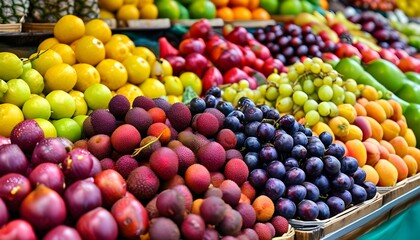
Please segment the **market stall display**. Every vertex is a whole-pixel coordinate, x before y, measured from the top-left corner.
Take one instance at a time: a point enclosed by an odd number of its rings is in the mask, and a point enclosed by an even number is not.
[[[79,239],[327,239],[343,237],[356,238],[410,206],[418,198],[420,163],[420,101],[418,95],[420,80],[419,39],[418,24],[403,15],[392,1],[347,1],[358,8],[327,12],[329,2],[288,0],[232,1],[207,0],[100,1],[0,1],[1,10],[0,40],[35,36],[42,37],[26,56],[0,50],[0,238],[53,239],[63,236]],[[142,45],[138,38],[147,38],[156,48]],[[247,17],[234,17],[230,11]],[[332,7],[341,1],[330,1]]]

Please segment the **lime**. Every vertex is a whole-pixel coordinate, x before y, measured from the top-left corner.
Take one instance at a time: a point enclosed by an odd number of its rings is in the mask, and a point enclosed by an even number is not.
[[[202,19],[200,18],[212,19],[216,17],[216,8],[214,4],[211,1],[207,0],[198,0],[193,2],[193,3],[189,5],[188,9],[190,16],[191,19]]]
[[[312,13],[314,11],[314,7],[310,2],[306,1],[302,1],[301,4],[302,8],[302,12]]]
[[[280,4],[279,9],[279,13],[285,15],[296,15],[302,12],[302,6],[301,1],[297,0],[286,0],[281,3]]]
[[[73,116],[83,115],[87,114],[88,108],[87,104],[84,98],[84,93],[76,90],[73,90],[68,93],[74,98],[76,108],[74,113]]]
[[[0,100],[1,102],[6,103],[10,103],[14,104],[19,107],[22,107],[25,102],[30,98],[31,93],[30,88],[26,82],[24,80],[20,79],[12,79],[7,82],[8,88],[6,92]]]
[[[185,6],[187,5],[184,5],[177,1],[178,6],[180,11],[180,14],[179,19],[190,19],[190,15],[188,10]]]
[[[44,79],[40,73],[37,70],[33,69],[29,69],[25,71],[24,71],[22,75],[19,78],[25,81],[28,85],[32,94],[41,94],[44,89],[45,84],[44,83]]]
[[[38,96],[34,95],[36,96],[33,96],[25,102],[22,108],[22,111],[24,115],[25,119],[29,119],[42,118],[47,120],[50,118],[51,114],[51,107],[49,103],[45,98]]]
[[[259,8],[260,7],[264,9],[269,13],[272,15],[274,14],[278,14],[279,4],[280,1],[276,0],[260,0]]]
[[[70,118],[61,118],[61,119],[54,121],[53,124],[56,129],[58,138],[59,137],[64,137],[68,139],[73,142],[75,142],[81,138],[82,130],[82,129],[76,121]]]
[[[15,53],[5,52],[0,52],[0,79],[2,79],[6,81],[17,78],[22,74],[23,70],[23,64],[19,57],[14,54]]]
[[[106,86],[103,84],[99,83],[95,83],[87,88],[84,93],[84,98],[89,108],[94,110],[97,109],[107,109],[108,107],[109,101],[110,101],[112,97],[112,93],[110,89]]]
[[[33,119],[38,123],[38,125],[43,129],[45,138],[50,137],[57,137],[57,132],[53,124],[49,121],[45,119],[41,118],[37,118]]]
[[[179,19],[180,15],[180,10],[175,0],[161,0],[157,2],[156,5],[158,9],[158,17],[160,18]]]
[[[55,90],[51,92],[46,96],[46,100],[50,103],[51,109],[52,110],[51,117],[52,119],[56,119],[67,118],[72,117],[76,109],[75,102],[72,96],[66,92],[62,90]]]
[[[89,115],[78,115],[72,118],[72,119],[76,121],[81,128],[83,129],[83,124],[85,120],[88,116]]]

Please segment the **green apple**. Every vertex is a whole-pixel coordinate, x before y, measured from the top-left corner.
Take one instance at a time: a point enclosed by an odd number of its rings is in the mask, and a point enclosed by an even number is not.
[[[82,130],[82,129],[76,121],[70,118],[61,118],[61,119],[54,121],[53,124],[57,131],[57,136],[60,137],[64,137],[68,139],[73,142],[75,142],[81,138]]]
[[[54,119],[68,118],[72,117],[76,109],[76,105],[74,100],[72,96],[68,93],[62,90],[54,90],[46,96],[46,100],[50,103],[52,113],[51,114],[51,118]]]
[[[41,94],[44,88],[44,79],[42,75],[36,70],[31,68],[23,72],[20,78],[26,82],[30,88],[32,94]]]
[[[11,79],[15,79],[19,77],[22,74],[23,70],[23,64],[21,60],[18,56],[13,53],[9,52],[0,52],[0,79],[7,81]]]
[[[186,88],[189,86],[191,86],[196,93],[196,94],[200,96],[202,91],[202,82],[201,80],[195,73],[191,72],[183,72],[179,77],[185,89]]]
[[[8,85],[7,84],[4,80],[0,79],[0,98],[2,98],[4,94],[5,93],[6,93],[8,89]]]
[[[88,116],[89,115],[78,115],[72,118],[72,119],[76,121],[83,130],[83,124],[85,120]]]
[[[73,90],[68,93],[73,97],[76,105],[76,109],[73,115],[73,117],[75,116],[82,115],[86,115],[88,110],[88,106],[84,98],[84,93],[76,90]]]
[[[25,102],[22,108],[22,111],[25,117],[25,119],[29,119],[42,118],[47,120],[50,118],[51,114],[51,108],[50,104],[45,98],[35,95],[29,99]]]
[[[94,110],[99,109],[107,109],[110,101],[112,97],[112,93],[110,89],[106,86],[100,83],[95,83],[87,88],[84,93],[84,98],[89,108]]]
[[[23,58],[25,59],[21,59],[23,64],[22,69],[23,67],[23,71],[22,74],[26,71],[30,69],[32,69],[32,65],[31,61],[27,58]]]
[[[165,76],[163,79],[163,80],[167,95],[172,95],[179,96],[183,94],[184,88],[183,84],[179,78],[180,77],[172,76]]]
[[[1,102],[6,103],[10,103],[14,104],[19,107],[22,107],[25,102],[30,98],[31,94],[30,88],[26,82],[24,80],[20,79],[12,79],[7,82],[8,88],[8,89],[0,99]]]
[[[36,118],[34,119],[38,124],[42,129],[43,129],[45,138],[52,137],[57,137],[57,132],[53,124],[49,121],[43,118]]]

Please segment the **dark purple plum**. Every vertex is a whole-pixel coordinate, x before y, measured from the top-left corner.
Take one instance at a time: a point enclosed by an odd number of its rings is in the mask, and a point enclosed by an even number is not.
[[[250,107],[246,108],[244,112],[245,120],[246,122],[250,122],[255,121],[261,122],[263,118],[263,115],[262,110],[255,106],[254,107]]]
[[[293,147],[293,139],[289,134],[286,133],[282,134],[281,134],[274,138],[274,146],[279,153],[290,153]]]
[[[354,184],[358,184],[360,185],[365,181],[366,177],[366,173],[362,168],[358,167],[358,169],[354,172],[352,176],[354,180]]]
[[[205,104],[206,102],[206,107],[208,108],[212,108],[216,107],[218,101],[216,97],[212,95],[206,95],[204,98]]]
[[[271,162],[267,165],[266,170],[268,174],[271,178],[283,179],[283,178],[285,175],[286,171],[285,167],[282,162],[276,160]]]
[[[327,194],[330,190],[330,184],[328,179],[325,175],[321,174],[313,180],[312,179],[312,183],[316,185],[318,188],[320,192],[320,194]]]
[[[299,218],[306,221],[310,221],[314,220],[318,217],[319,213],[318,205],[313,201],[311,200],[307,200],[305,199],[300,202],[297,207],[297,214]]]
[[[265,185],[268,179],[268,173],[263,169],[255,169],[251,171],[248,177],[248,180],[253,187],[257,189],[262,189]]]
[[[331,175],[335,175],[339,173],[341,168],[341,164],[339,160],[335,157],[331,155],[327,155],[323,157],[324,168],[324,172],[328,175],[333,176]]]
[[[289,186],[286,190],[285,196],[297,204],[305,198],[307,193],[306,188],[302,185],[291,185],[293,186]]]
[[[192,99],[189,104],[189,108],[192,114],[201,113],[205,110],[206,106],[206,101],[205,103],[204,99],[197,97],[196,97]]]
[[[248,152],[259,152],[261,149],[261,145],[258,139],[258,138],[251,136],[246,138],[244,144],[245,150]]]
[[[232,103],[225,101],[218,101],[216,105],[216,109],[217,109],[221,112],[226,116],[232,111],[234,110]]]
[[[275,205],[275,210],[276,214],[282,216],[287,219],[291,219],[295,216],[296,212],[296,204],[291,200],[287,198],[281,198],[279,199],[278,199]]]
[[[330,132],[326,131],[322,132],[319,136],[319,138],[324,145],[326,149],[327,148],[333,143],[331,142],[333,141],[333,137]]]
[[[305,159],[307,154],[307,150],[304,146],[300,145],[294,145],[291,152],[291,156],[299,161],[300,160]]]
[[[233,116],[237,118],[238,118],[239,121],[242,122],[244,121],[244,115],[242,111],[236,109],[234,110],[230,113],[229,112],[228,116]]]
[[[248,167],[249,171],[251,171],[255,169],[260,167],[259,158],[258,153],[254,152],[247,152],[244,157],[244,161]]]
[[[326,149],[325,154],[327,155],[331,155],[339,159],[340,159],[344,156],[345,152],[345,151],[344,147],[341,144],[333,143]]]
[[[324,155],[325,149],[325,148],[321,141],[317,141],[319,142],[309,142],[306,147],[307,151],[307,156],[310,157],[321,157]]]
[[[343,156],[345,157],[341,158],[341,167],[340,171],[348,175],[352,175],[358,168],[358,162],[354,157],[348,156]]]
[[[279,112],[275,109],[271,109],[267,111],[265,118],[268,119],[278,120],[280,117],[280,116]]]
[[[206,95],[212,95],[216,97],[216,98],[220,98],[221,96],[221,89],[217,86],[213,86],[207,90]]]
[[[333,216],[334,216],[344,211],[345,209],[345,203],[341,198],[334,196],[330,196],[326,201],[326,203],[328,206],[330,210],[330,215]]]
[[[253,122],[249,122],[245,125],[244,132],[247,136],[250,136],[257,137],[257,130],[261,123],[262,122],[256,121],[251,121]]]
[[[295,145],[299,145],[306,146],[308,143],[308,141],[307,137],[304,132],[299,131],[297,132],[292,135],[293,139],[294,146]]]
[[[293,115],[289,114],[285,114],[279,119],[279,123],[282,129],[286,130],[286,131],[293,128],[293,126],[296,122],[296,120]]]
[[[278,155],[276,150],[273,146],[269,145],[264,145],[266,146],[263,146],[259,153],[259,159],[264,163],[269,163],[273,161],[278,159]]]
[[[324,167],[324,163],[323,162],[320,158],[316,157],[309,157],[304,164],[303,169],[305,172],[307,177],[312,178],[314,178],[318,176],[322,173]]]
[[[317,201],[316,203],[318,207],[319,211],[318,217],[317,218],[321,220],[322,220],[326,219],[330,217],[330,211],[328,205],[323,201]]]
[[[286,186],[297,185],[302,184],[305,180],[306,176],[304,171],[301,169],[297,167],[293,167],[288,170],[287,169],[284,179],[284,184],[285,182]]]
[[[286,171],[287,171],[292,168],[295,167],[299,167],[299,162],[295,159],[291,157],[289,157],[285,159],[284,164]]]
[[[376,196],[377,190],[376,185],[371,182],[369,182],[367,181],[360,185],[366,190],[367,196],[367,200],[371,199]]]
[[[238,118],[234,116],[226,116],[223,122],[223,127],[226,128],[227,128],[235,132],[236,131],[238,130],[240,126],[240,122]]]
[[[367,197],[367,193],[365,189],[361,186],[357,184],[354,184],[353,188],[349,190],[352,196],[354,205],[355,204],[358,204],[363,202],[366,201]]]
[[[2,176],[9,173],[19,173],[25,175],[25,172],[26,174],[29,163],[29,162],[23,151],[21,149],[17,144],[5,144],[0,146],[0,176]]]
[[[340,198],[344,201],[345,205],[345,207],[348,207],[352,202],[352,197],[351,193],[347,190],[343,190],[345,191],[333,191],[331,194],[331,196],[335,196]]]
[[[350,189],[351,183],[350,178],[345,174],[341,172],[337,173],[339,174],[334,175],[331,179],[331,188],[337,191],[342,191]]]
[[[238,149],[242,149],[242,148],[244,145],[245,140],[247,137],[245,134],[245,133],[238,131],[240,132],[235,132],[235,136],[237,141],[236,144],[235,148]]]
[[[272,140],[274,138],[275,134],[275,127],[270,123],[269,123],[264,122],[260,124],[257,129],[257,136],[261,141],[268,142]]]
[[[269,178],[266,183],[265,186],[264,190],[264,194],[270,198],[274,201],[275,201],[281,197],[284,193],[286,189],[284,182],[276,178]]]
[[[255,107],[256,105],[250,98],[246,97],[241,97],[238,102],[237,107],[240,111],[244,111],[246,108],[251,107]]]
[[[263,113],[263,117],[265,118],[267,113],[271,108],[266,104],[260,104],[262,105],[257,105],[257,107],[259,107]]]
[[[315,202],[318,201],[320,193],[320,192],[317,186],[314,184],[310,182],[305,182],[301,184],[306,188],[307,193],[305,197],[305,199],[311,200]]]
[[[299,56],[306,56],[308,54],[309,50],[309,49],[306,45],[302,45],[298,47],[297,46],[296,53]]]
[[[311,137],[313,136],[313,133],[311,129],[309,128],[305,128],[305,132],[304,132],[306,136]]]

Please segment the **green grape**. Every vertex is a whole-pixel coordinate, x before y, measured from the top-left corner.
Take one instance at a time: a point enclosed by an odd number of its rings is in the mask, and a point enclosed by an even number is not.
[[[269,86],[266,91],[266,93],[265,98],[270,101],[275,101],[279,95],[279,92],[277,87],[273,86]]]
[[[310,95],[310,99],[312,99],[316,101],[319,101],[319,98],[317,93],[315,92]]]
[[[240,89],[239,88],[239,84],[238,83],[235,83],[231,84],[231,87],[236,90]]]
[[[320,73],[321,69],[321,68],[320,64],[316,63],[313,63],[310,70],[311,70],[311,72],[316,74]]]
[[[331,110],[330,104],[327,102],[323,102],[319,103],[319,104],[317,109],[320,115],[323,116],[328,116],[330,114]]]
[[[338,97],[334,98],[331,99],[331,100],[334,104],[339,105],[343,103],[345,98],[344,94]]]
[[[318,109],[318,105],[319,105],[317,101],[313,99],[309,99],[304,103],[303,108],[304,112],[306,113],[312,110],[316,110]]]
[[[311,70],[311,65],[312,67],[313,62],[311,58],[305,58],[304,62],[303,62],[305,69],[305,71],[307,71]]]
[[[332,71],[333,69],[333,68],[330,64],[326,63],[323,63],[321,66],[321,71],[325,73],[328,73]]]
[[[293,99],[294,103],[300,106],[303,106],[306,101],[308,100],[308,96],[305,92],[301,91],[295,91],[293,94]]]
[[[307,123],[309,126],[313,126],[314,125],[320,121],[320,116],[318,112],[314,110],[310,110],[312,111],[307,112],[305,116],[305,119]]]
[[[344,86],[346,90],[354,93],[354,92],[359,89],[358,88],[357,82],[353,79],[347,79],[344,84]]]
[[[282,77],[278,83],[279,84],[290,84],[289,78],[288,77],[286,73],[285,76]]]
[[[249,89],[249,82],[246,80],[240,80],[238,83],[239,90]]]
[[[332,97],[333,99],[338,98],[342,96],[344,96],[344,94],[345,90],[341,87],[336,84],[333,84],[332,87],[333,93],[333,97]]]
[[[321,101],[330,101],[332,99],[333,95],[333,91],[331,87],[332,86],[326,85],[322,85],[318,90],[318,96]]]
[[[296,71],[290,71],[286,74],[288,74],[288,77],[289,81],[293,82],[297,80],[299,75],[298,74]]]
[[[249,88],[247,88],[241,91],[246,94],[244,95],[254,101],[255,99],[255,95],[253,90]]]
[[[307,79],[303,81],[303,91],[308,94],[312,94],[315,90],[314,82],[312,80],[308,79]]]
[[[326,85],[332,85],[333,79],[329,76],[325,76],[323,79],[323,84]]]
[[[333,117],[338,116],[338,110],[337,105],[332,102],[328,102],[330,106],[330,112],[329,117]]]
[[[335,77],[334,83],[338,85],[339,86],[343,86],[343,81],[341,77],[337,77],[336,79]]]
[[[300,75],[304,73],[305,69],[305,67],[303,63],[298,61],[299,62],[296,62],[293,66],[298,74],[300,74]]]
[[[257,102],[257,100],[262,98],[261,93],[258,89],[252,90],[253,92],[254,103],[256,100]],[[265,99],[265,96],[264,97]]]
[[[347,91],[346,91],[344,95],[344,103],[348,103],[352,105],[354,105],[356,102],[356,96],[353,92]]]
[[[284,113],[289,112],[292,110],[293,106],[293,101],[291,97],[287,97],[281,98],[279,97],[276,101],[276,108],[280,113]]]
[[[333,79],[336,79],[338,76],[338,72],[334,70],[333,70],[329,72],[328,75],[329,76]]]
[[[303,110],[299,110],[294,113],[294,118],[296,119],[300,119],[305,117],[305,112]]]
[[[223,90],[223,94],[222,97],[224,101],[232,102],[235,97],[235,96],[237,93],[237,91],[233,88],[231,87],[232,86],[228,87]]]
[[[313,57],[312,59],[313,63],[319,64],[320,65],[324,63],[322,59],[318,57]]]
[[[292,95],[293,91],[293,87],[288,83],[282,83],[284,84],[280,84],[278,90],[280,98],[281,97],[287,97]]]
[[[266,84],[262,84],[264,85],[260,85],[257,89],[259,92],[261,97],[265,97],[267,88],[268,88],[268,85]]]
[[[241,97],[245,97],[245,93],[243,92],[238,92],[235,96],[232,102],[231,102],[233,106],[236,106],[237,105],[239,100]]]
[[[293,86],[293,90],[296,91],[302,91],[303,89],[301,85],[302,84],[297,84]]]
[[[281,75],[280,75],[277,73],[271,73],[267,78],[267,79],[269,82],[273,82],[278,83],[281,79]]]
[[[314,86],[318,88],[321,87],[324,83],[323,84],[323,79],[322,79],[318,77],[313,80],[314,84]]]

